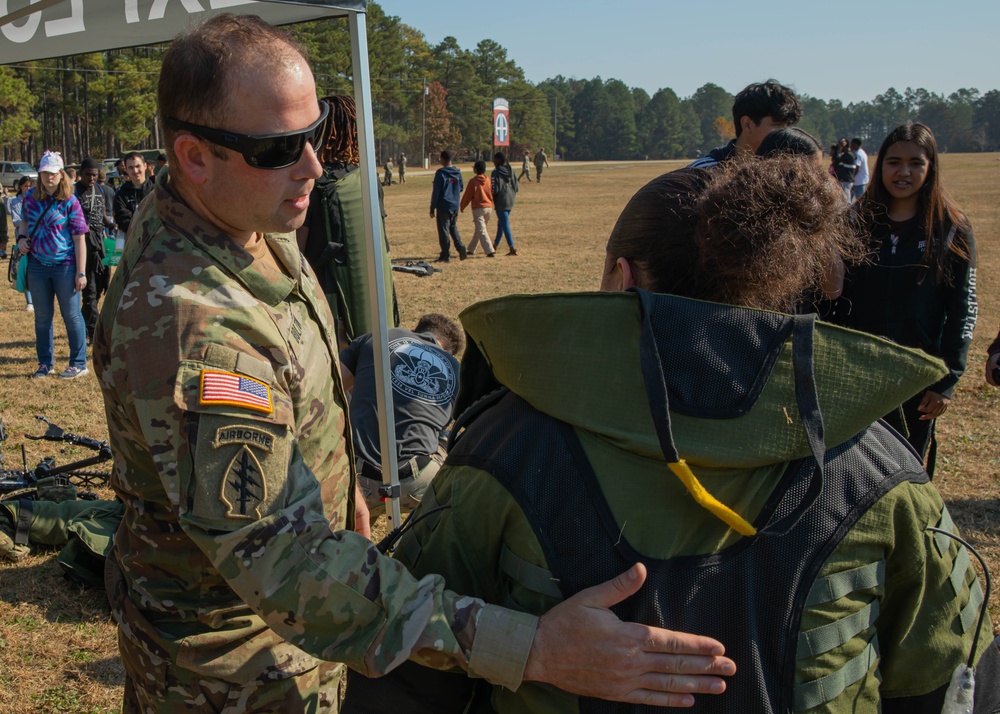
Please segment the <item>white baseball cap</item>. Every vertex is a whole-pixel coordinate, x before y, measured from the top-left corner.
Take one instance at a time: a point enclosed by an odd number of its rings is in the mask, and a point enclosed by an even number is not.
[[[48,151],[44,152],[40,162],[38,172],[58,173],[64,169],[64,162],[59,152]]]

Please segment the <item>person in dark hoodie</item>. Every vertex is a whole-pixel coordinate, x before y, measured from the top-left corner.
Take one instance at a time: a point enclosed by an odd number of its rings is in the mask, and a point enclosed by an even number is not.
[[[808,158],[733,161],[711,172],[687,168],[658,177],[639,190],[627,205],[608,239],[599,292],[507,296],[475,304],[460,315],[467,337],[449,454],[394,552],[418,576],[438,572],[457,590],[538,614],[623,562],[642,558],[653,574],[640,593],[615,611],[621,618],[706,633],[722,641],[739,669],[721,696],[697,699],[698,712],[798,712],[914,714],[940,712],[951,675],[973,650],[981,674],[999,659],[987,615],[979,638],[975,635],[984,593],[965,549],[946,535],[926,533],[928,525],[956,532],[947,508],[910,449],[876,418],[947,371],[933,356],[869,335],[787,314],[804,290],[819,285],[829,253],[858,247],[844,214],[841,192]],[[559,714],[653,711],[645,707],[615,706],[526,682],[515,691],[406,663],[379,680],[350,675],[343,714],[388,714],[399,711]],[[975,695],[996,701],[997,688],[981,680]],[[979,702],[976,711],[996,711]]]
[[[115,194],[114,205],[114,217],[120,231],[127,236],[132,217],[143,198],[153,191],[155,183],[153,179],[146,178],[146,162],[143,156],[138,152],[131,152],[123,157],[127,178],[120,186]]]
[[[514,174],[504,154],[499,152],[494,155],[493,160],[495,167],[491,174],[491,187],[494,206],[494,210],[497,216],[497,232],[493,243],[494,249],[498,247],[502,237],[506,238],[509,249],[508,256],[514,256],[518,255],[511,232],[509,216],[514,205],[519,187],[517,178]]]
[[[106,291],[110,274],[109,269],[104,264],[105,250],[103,241],[106,229],[114,226],[114,221],[108,214],[108,195],[98,183],[100,163],[94,159],[87,157],[81,162],[80,177],[74,188],[88,226],[88,233],[85,240],[86,248],[86,284],[81,292],[82,310],[85,323],[87,343],[91,343],[98,318],[100,297]]]
[[[454,154],[451,150],[443,150],[440,155],[441,168],[436,171],[433,182],[433,188],[430,206],[430,218],[436,218],[440,247],[440,255],[436,262],[450,262],[449,239],[453,242],[460,259],[464,261],[467,257],[466,247],[462,241],[457,225],[457,220],[463,188],[463,180],[460,170],[452,165]]]

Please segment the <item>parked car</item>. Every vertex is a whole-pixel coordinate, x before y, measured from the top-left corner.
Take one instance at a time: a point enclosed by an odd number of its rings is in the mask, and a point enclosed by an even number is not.
[[[121,159],[117,158],[107,158],[102,161],[102,167],[105,172],[107,180],[108,179],[116,178],[115,179],[121,178],[116,167],[117,162]]]
[[[31,164],[24,162],[0,162],[0,183],[4,189],[13,188],[20,177],[26,175],[37,180],[38,175],[37,172]]]

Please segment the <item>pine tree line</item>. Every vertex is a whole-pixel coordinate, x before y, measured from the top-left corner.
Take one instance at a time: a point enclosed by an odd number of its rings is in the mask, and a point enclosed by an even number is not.
[[[430,46],[422,34],[372,3],[367,14],[376,148],[380,160],[404,152],[416,166],[422,153],[430,157],[449,147],[466,156],[492,150],[492,100],[500,95],[510,102],[511,155],[544,147],[564,158],[580,160],[663,159],[697,157],[732,137],[732,93],[708,82],[689,97],[681,98],[670,88],[662,88],[653,95],[615,79],[568,79],[562,75],[533,85],[499,42],[485,38],[471,50],[462,48],[452,36]],[[59,149],[70,164],[86,157],[121,156],[126,150],[162,147],[154,116],[156,84],[164,46],[127,49],[0,67],[0,154],[7,160],[36,161],[44,149]],[[803,96],[805,113],[800,126],[828,145],[843,137],[859,137],[873,150],[893,126],[908,120],[922,121],[933,127],[943,151],[1000,151],[1000,90],[961,89],[947,96],[921,89],[889,90],[869,101],[849,103]],[[320,94],[352,93],[349,30],[343,19],[305,23],[291,29],[308,50]]]

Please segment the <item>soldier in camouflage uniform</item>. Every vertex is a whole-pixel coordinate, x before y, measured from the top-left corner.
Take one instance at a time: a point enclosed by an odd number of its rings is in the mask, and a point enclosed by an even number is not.
[[[124,711],[335,711],[339,661],[370,675],[385,673],[408,658],[436,668],[460,668],[511,689],[533,678],[581,693],[664,703],[675,701],[673,691],[721,691],[734,667],[714,640],[622,623],[606,608],[641,587],[641,566],[539,619],[446,591],[438,575],[416,580],[398,563],[381,555],[367,538],[367,514],[356,492],[353,451],[330,311],[313,273],[297,249],[293,231],[303,223],[313,182],[323,171],[314,151],[324,119],[305,58],[287,35],[256,18],[221,15],[180,35],[164,58],[157,96],[171,168],[133,218],[133,234],[115,274],[95,338],[95,363],[104,398],[116,469],[111,482],[126,508],[106,579],[126,674]],[[258,142],[251,135],[284,133],[289,138]],[[227,127],[225,139],[203,123]]]

